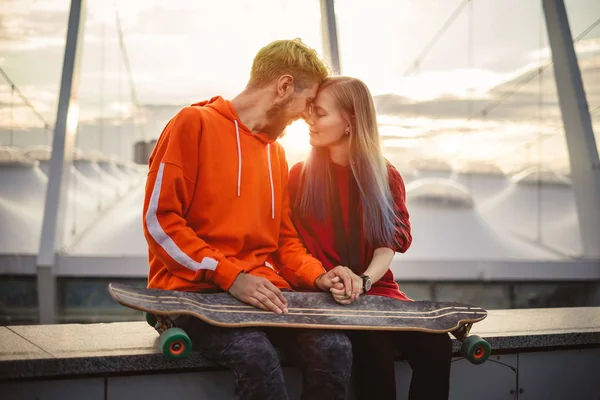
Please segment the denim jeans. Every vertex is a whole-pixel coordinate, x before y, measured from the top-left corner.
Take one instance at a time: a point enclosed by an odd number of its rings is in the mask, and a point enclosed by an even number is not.
[[[322,399],[333,400],[346,398],[352,367],[352,352],[350,340],[343,332],[312,329],[268,328],[221,328],[206,323],[194,317],[182,315],[174,318],[175,324],[186,331],[193,343],[193,348],[216,363],[226,366],[234,373],[240,399],[281,400],[288,399],[279,356],[275,347],[280,349],[302,368],[303,384],[302,399],[318,400]]]

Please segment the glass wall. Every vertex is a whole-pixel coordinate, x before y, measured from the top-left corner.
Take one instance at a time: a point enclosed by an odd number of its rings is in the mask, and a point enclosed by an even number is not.
[[[376,100],[385,155],[397,166],[409,184],[408,196],[415,212],[416,226],[426,224],[419,211],[421,204],[411,193],[412,189],[421,191],[426,183],[431,193],[454,193],[450,186],[457,182],[473,196],[474,205],[469,218],[477,220],[477,228],[467,221],[454,230],[464,238],[467,251],[468,230],[483,229],[501,237],[511,249],[507,257],[523,258],[523,252],[548,259],[576,256],[582,251],[576,210],[570,178],[570,167],[541,1],[526,2],[511,0],[500,2],[491,0],[395,2],[380,0],[365,9],[361,1],[336,1],[343,73],[361,78],[368,84]],[[594,88],[600,12],[596,1],[567,1],[567,7],[593,118],[597,118],[595,102],[598,96]],[[430,181],[411,182],[416,179],[437,178],[437,182]],[[419,240],[430,240],[424,228]]]
[[[521,263],[576,262],[582,248],[571,180],[570,166],[541,1],[498,0],[335,0],[342,74],[360,78],[368,85],[375,100],[384,155],[398,168],[405,180],[414,241],[407,253],[396,255],[399,269],[393,273],[411,298],[473,302],[489,308],[598,305],[598,282],[480,282],[476,264],[508,261]],[[171,117],[184,106],[219,95],[229,99],[244,89],[255,52],[273,40],[298,37],[322,54],[320,0],[241,0],[204,2],[148,0],[125,0],[108,5],[102,0],[88,0],[79,93],[79,122],[73,168],[69,171],[61,256],[121,258],[146,268],[147,250],[141,224],[147,154]],[[6,271],[19,271],[23,254],[32,257],[38,252],[54,122],[56,115],[69,8],[69,0],[42,0],[34,2],[9,2],[4,5],[0,35],[0,151],[0,260],[11,265]],[[597,0],[565,0],[568,15],[597,141],[600,127],[600,6]],[[111,314],[103,275],[89,281],[68,278],[60,282],[60,302],[63,321],[84,318],[86,306]],[[404,261],[417,269],[419,264],[433,261],[442,265],[465,262],[473,266],[472,279],[465,282],[406,282],[401,274]],[[24,309],[25,320],[36,313],[35,280],[17,274],[0,281],[13,288],[0,297],[4,321]],[[281,140],[290,166],[305,158],[310,150],[307,125],[298,120]],[[139,165],[132,162],[136,145],[144,147]]]

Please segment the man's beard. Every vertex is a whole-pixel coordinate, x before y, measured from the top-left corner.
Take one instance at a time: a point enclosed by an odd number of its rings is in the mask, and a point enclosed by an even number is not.
[[[266,133],[269,138],[273,140],[277,140],[285,135],[285,129],[291,120],[287,115],[287,107],[291,102],[293,98],[289,98],[282,103],[273,105],[273,107],[267,111],[267,116],[268,120],[267,124],[264,129],[264,133]]]

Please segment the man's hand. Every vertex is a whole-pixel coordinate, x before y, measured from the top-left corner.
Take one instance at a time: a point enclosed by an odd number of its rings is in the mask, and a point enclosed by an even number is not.
[[[244,273],[240,273],[237,277],[229,290],[230,294],[240,300],[261,309],[274,312],[278,314],[287,313],[287,301],[280,290],[268,280],[262,277],[259,277]]]
[[[345,295],[347,299],[356,300],[363,291],[363,283],[362,279],[346,266],[337,266],[321,276],[315,281],[315,285],[319,290],[326,291],[335,288],[342,291],[342,295]],[[339,289],[338,283],[344,286]]]

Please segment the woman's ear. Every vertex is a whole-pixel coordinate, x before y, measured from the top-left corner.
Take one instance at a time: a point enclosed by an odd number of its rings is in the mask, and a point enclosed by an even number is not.
[[[345,134],[348,135],[350,132],[350,126],[347,126],[345,130]]]

